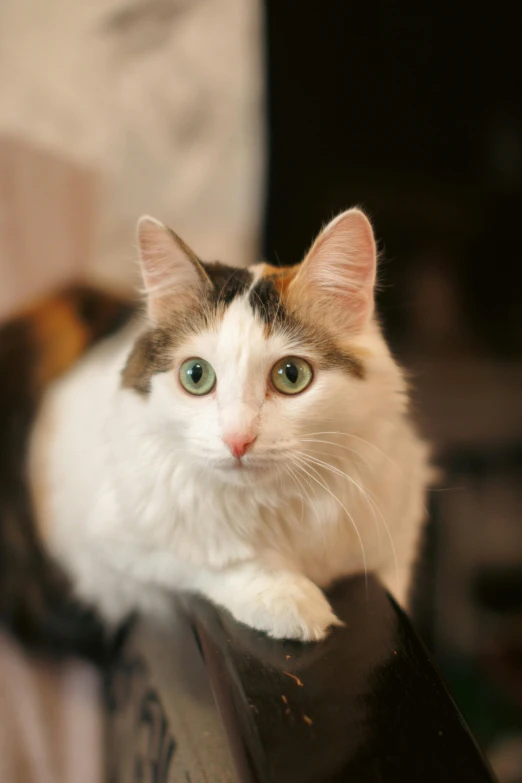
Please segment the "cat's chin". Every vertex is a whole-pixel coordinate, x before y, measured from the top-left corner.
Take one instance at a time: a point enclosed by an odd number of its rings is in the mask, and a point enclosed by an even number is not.
[[[223,462],[215,466],[214,469],[221,479],[230,483],[238,484],[251,483],[269,479],[272,475],[277,475],[272,463],[266,462],[246,462],[235,460]]]

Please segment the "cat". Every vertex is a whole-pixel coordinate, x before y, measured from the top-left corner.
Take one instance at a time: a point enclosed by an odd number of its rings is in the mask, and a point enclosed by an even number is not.
[[[229,611],[236,620],[277,638],[319,642],[338,622],[323,591],[335,581],[350,574],[374,572],[400,603],[406,605],[424,512],[424,496],[430,474],[428,448],[410,421],[407,384],[386,343],[374,311],[377,252],[372,226],[362,210],[350,208],[325,226],[300,265],[275,267],[263,262],[245,269],[201,261],[176,234],[152,218],[144,217],[137,224],[145,308],[108,336],[111,318],[95,329],[75,324],[58,329],[64,356],[43,371],[36,344],[32,346],[37,381],[29,379],[38,401],[19,433],[20,453],[29,492],[24,513],[40,558],[62,575],[77,600],[94,609],[110,628],[134,611],[168,617],[174,592],[196,592]],[[3,501],[0,528],[17,523]],[[125,308],[112,302],[109,309],[117,322]],[[57,300],[63,311],[72,312],[67,294]],[[44,323],[37,309],[24,320]],[[4,480],[0,494],[12,491]],[[97,323],[95,307],[90,320]]]

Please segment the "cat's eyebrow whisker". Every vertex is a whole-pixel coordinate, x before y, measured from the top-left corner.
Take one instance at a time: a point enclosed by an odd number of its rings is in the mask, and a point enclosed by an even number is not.
[[[263,307],[263,302],[259,294],[255,289],[256,281],[254,281],[248,290],[249,297],[252,293],[255,296],[259,303],[262,309]]]
[[[278,292],[278,304],[275,316],[274,315],[273,323],[277,325],[278,320],[280,312],[281,312],[282,304],[282,298],[280,294]]]
[[[364,568],[366,589],[368,585],[368,576],[366,555],[362,538],[357,526],[351,514],[345,506],[322,479],[320,473],[312,466],[308,464],[307,466],[311,468],[318,475],[321,480],[319,480],[305,469],[301,463],[301,469],[320,486],[328,492],[331,496],[340,506],[343,509],[350,520],[357,536],[361,550]],[[302,463],[305,461],[300,457],[294,455],[295,459]]]

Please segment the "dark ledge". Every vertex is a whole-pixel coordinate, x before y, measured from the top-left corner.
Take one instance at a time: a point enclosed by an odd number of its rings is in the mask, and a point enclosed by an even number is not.
[[[153,664],[155,653],[147,652],[146,633],[128,642],[113,675],[112,684],[119,683],[120,702],[116,696],[119,687],[113,687],[111,705],[115,725],[121,713],[129,713],[129,698],[121,700],[121,675],[126,671],[128,692],[129,671],[139,671],[143,686],[136,690],[135,720],[127,718],[128,733],[125,738],[120,732],[116,766],[123,764],[122,756],[140,752],[133,767],[142,771],[133,780],[149,780],[147,769],[156,771],[150,780],[192,783],[235,780],[248,783],[492,783],[492,776],[428,654],[415,635],[408,620],[377,582],[356,578],[339,585],[331,595],[332,604],[345,625],[320,644],[305,645],[275,641],[234,622],[229,615],[199,600],[189,601],[186,619],[179,616],[175,632],[155,640],[156,659],[171,660],[170,666]],[[202,739],[197,737],[198,725],[188,730],[194,702],[198,703],[197,723],[209,719],[214,729],[203,732],[215,745],[228,745],[220,759],[233,758],[233,765],[200,751]],[[177,731],[176,711],[169,708],[177,700],[183,730]],[[150,710],[151,697],[156,707],[155,720],[142,719]],[[180,768],[176,756],[185,758]],[[198,756],[195,764],[190,754]]]

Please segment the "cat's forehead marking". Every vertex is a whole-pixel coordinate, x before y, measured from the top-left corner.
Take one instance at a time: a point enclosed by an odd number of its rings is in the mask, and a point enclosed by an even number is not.
[[[251,308],[264,322],[266,338],[278,331],[282,331],[296,343],[313,352],[319,365],[327,369],[337,367],[351,375],[360,379],[364,377],[364,366],[358,356],[348,347],[338,345],[335,340],[320,323],[307,323],[300,318],[299,312],[296,313],[288,307],[288,287],[299,270],[299,266],[285,267],[276,267],[266,264],[259,264],[260,268],[248,295]]]
[[[212,304],[226,306],[230,305],[235,298],[244,295],[254,281],[254,277],[250,269],[228,266],[219,262],[200,262],[213,285],[213,289],[208,293]]]
[[[199,262],[212,285],[207,291],[207,302],[201,301],[202,307],[187,311],[174,309],[164,323],[150,329],[137,340],[122,373],[122,386],[133,389],[141,394],[147,394],[150,390],[152,377],[156,374],[169,371],[172,367],[173,356],[177,346],[192,335],[205,330],[212,321],[212,315],[219,320],[235,299],[245,295],[253,283],[254,277],[249,269],[228,266],[219,262]]]
[[[123,372],[123,385],[144,394],[149,392],[152,375],[171,370],[173,357],[177,346],[189,337],[221,322],[232,304],[242,300],[247,309],[240,308],[245,316],[249,312],[261,321],[265,338],[278,333],[285,334],[292,344],[311,350],[316,355],[318,364],[326,369],[338,367],[358,378],[364,378],[364,368],[361,360],[351,351],[337,345],[335,341],[320,324],[310,324],[302,322],[298,314],[289,311],[286,304],[288,287],[300,267],[276,267],[263,263],[247,268],[232,267],[218,262],[200,262],[212,284],[207,293],[207,304],[211,307],[187,313],[174,313],[167,324],[147,331],[136,343]]]
[[[282,266],[278,267],[265,263],[260,263],[250,268],[253,272],[255,276],[255,282],[256,284],[264,280],[269,280],[283,298],[287,292],[288,287],[296,275],[299,269],[299,265],[289,266]]]
[[[248,300],[254,313],[260,317],[267,329],[267,337],[271,328],[277,325],[277,321],[281,322],[285,313],[285,294],[289,284],[296,273],[297,267],[277,267],[264,263],[256,264],[248,268],[241,268],[228,266],[219,262],[208,263],[202,262],[202,266],[213,284],[213,288],[209,295],[212,305],[219,305],[221,310],[227,307],[237,298],[248,294]]]
[[[285,301],[288,286],[297,272],[298,267],[277,267],[264,263],[251,267],[255,276],[254,282],[249,291],[249,302],[254,312],[260,316],[266,327],[268,334],[273,328],[281,325],[288,317]]]

